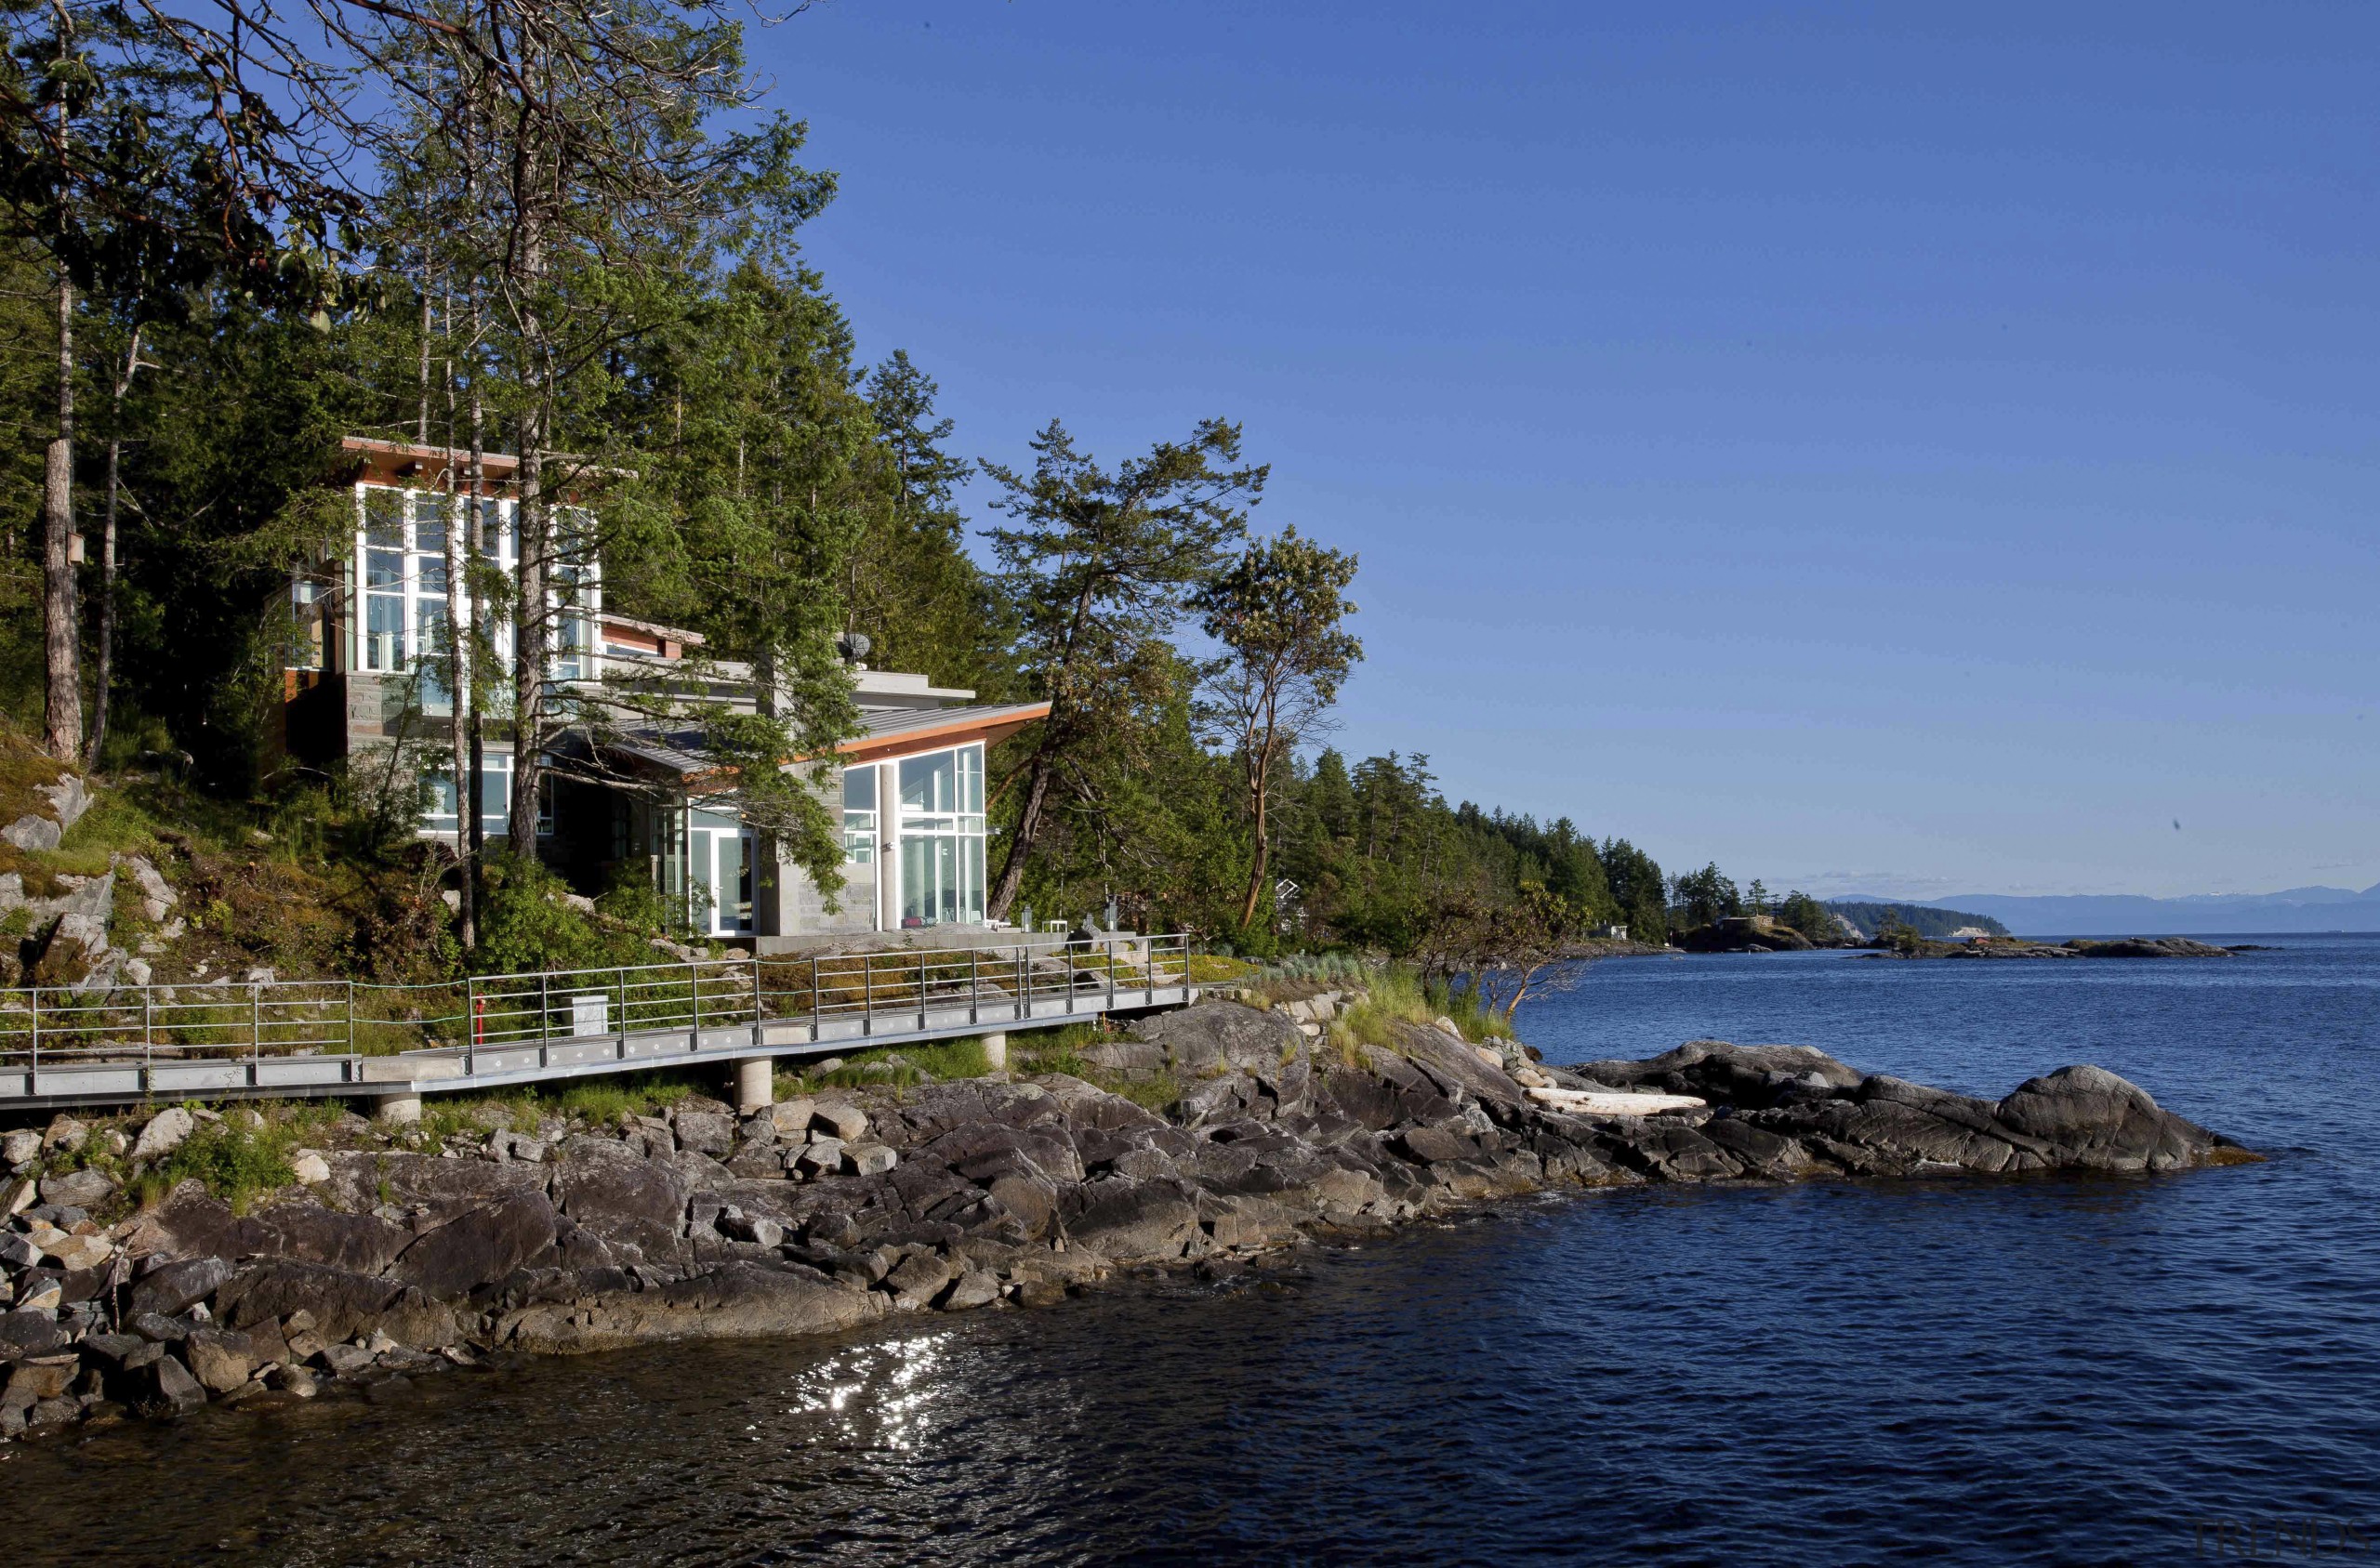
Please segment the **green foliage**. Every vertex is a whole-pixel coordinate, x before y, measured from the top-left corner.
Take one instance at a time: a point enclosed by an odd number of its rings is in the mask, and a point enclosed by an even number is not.
[[[1473,1041],[1516,1037],[1512,1016],[1497,1008],[1490,995],[1463,977],[1432,978],[1425,990],[1432,1021],[1442,1015],[1453,1021],[1466,1039]]]
[[[1084,1048],[1110,1037],[1111,1032],[1097,1022],[1082,1022],[1049,1029],[1012,1033],[1010,1037],[1010,1054],[1013,1071],[1024,1075],[1055,1073],[1093,1081],[1096,1071],[1079,1054]]]
[[[1032,441],[1037,462],[1029,476],[992,462],[983,471],[1001,492],[993,507],[1013,520],[985,532],[1001,569],[999,586],[1018,616],[1017,653],[1035,689],[1052,704],[1023,762],[1020,797],[1005,837],[1009,850],[987,905],[994,917],[1009,913],[1049,814],[1088,793],[1065,785],[1089,774],[1082,754],[1103,752],[1108,766],[1092,774],[1106,784],[1134,771],[1146,774],[1157,753],[1180,750],[1168,730],[1188,736],[1186,692],[1195,674],[1168,640],[1191,594],[1212,577],[1228,549],[1245,532],[1245,508],[1261,494],[1266,469],[1241,464],[1239,428],[1219,419],[1203,420],[1186,441],[1165,441],[1109,470],[1079,449],[1054,418]]]
[[[1778,905],[1778,918],[1788,927],[1815,941],[1831,940],[1841,936],[1841,929],[1827,907],[1818,901],[1798,889],[1787,894]]]
[[[1673,883],[1673,895],[1683,928],[1708,926],[1721,919],[1742,915],[1744,905],[1735,884],[1722,874],[1713,863],[1696,872],[1681,875]]]
[[[1914,955],[1924,951],[1926,940],[1922,932],[1889,913],[1878,928],[1871,945],[1885,950],[1907,955]]]
[[[1250,543],[1237,560],[1205,584],[1191,599],[1204,632],[1225,651],[1207,672],[1200,713],[1225,755],[1236,760],[1242,783],[1242,804],[1251,839],[1249,877],[1240,913],[1241,942],[1273,932],[1273,892],[1266,876],[1272,840],[1269,819],[1274,780],[1284,763],[1322,722],[1350,670],[1362,657],[1362,643],[1343,627],[1355,607],[1343,594],[1356,573],[1356,558],[1304,540],[1290,526],[1278,538]]]
[[[295,1180],[289,1155],[297,1141],[297,1127],[285,1121],[269,1120],[263,1127],[248,1127],[239,1112],[221,1120],[202,1125],[163,1161],[156,1174],[165,1189],[194,1177],[238,1213],[244,1213],[257,1197],[288,1185]]]
[[[1993,917],[1922,905],[1839,901],[1829,901],[1823,908],[1842,915],[1861,929],[1880,933],[1887,923],[1905,927],[1923,937],[1944,939],[1962,928],[1973,926],[1993,936],[2008,936],[2007,927]]]
[[[804,1094],[822,1087],[911,1087],[922,1082],[981,1077],[992,1071],[980,1038],[963,1037],[857,1052],[841,1058],[841,1065],[828,1073],[807,1067],[779,1077],[782,1094]]]
[[[655,959],[648,942],[637,932],[600,923],[566,902],[570,888],[556,873],[534,859],[499,852],[491,855],[484,870],[485,897],[481,911],[480,944],[471,956],[476,972],[499,974],[548,969],[580,969],[652,962]],[[624,904],[640,902],[623,894]]]
[[[560,1114],[602,1125],[614,1124],[624,1114],[655,1114],[697,1092],[698,1084],[684,1074],[667,1073],[598,1076],[573,1083],[554,1095],[550,1102]]]
[[[957,504],[956,488],[972,471],[972,465],[947,454],[953,421],[935,417],[936,384],[902,349],[868,374],[864,392],[879,432],[879,475],[886,483],[848,560],[847,627],[871,638],[870,662],[881,667],[932,672],[939,684],[973,689],[985,700],[1005,700],[1018,679],[1010,643],[1014,632],[1012,610],[967,553],[967,523]]]

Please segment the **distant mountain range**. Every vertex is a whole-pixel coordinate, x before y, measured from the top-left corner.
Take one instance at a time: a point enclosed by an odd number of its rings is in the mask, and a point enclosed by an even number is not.
[[[2020,935],[2053,936],[2192,935],[2260,932],[2380,931],[2380,884],[2361,890],[2309,886],[2264,894],[2195,895],[2163,899],[2127,895],[2020,896],[1969,894],[1937,900],[1891,900],[1858,895],[1826,902],[1832,906],[1859,901],[1955,910],[1991,916]]]

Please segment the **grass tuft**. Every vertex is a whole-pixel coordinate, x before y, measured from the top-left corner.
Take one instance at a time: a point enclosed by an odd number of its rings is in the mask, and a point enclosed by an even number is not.
[[[836,1070],[821,1073],[813,1067],[779,1074],[777,1079],[779,1098],[811,1094],[825,1087],[909,1087],[927,1081],[943,1081],[986,1076],[992,1069],[979,1037],[968,1037],[873,1049],[845,1055]]]

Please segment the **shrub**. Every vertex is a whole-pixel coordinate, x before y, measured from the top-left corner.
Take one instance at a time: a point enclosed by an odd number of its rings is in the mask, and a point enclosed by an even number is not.
[[[532,858],[499,852],[490,854],[483,872],[486,898],[480,913],[479,944],[471,962],[482,973],[514,973],[538,970],[589,968],[641,961],[651,955],[629,958],[616,951],[619,944],[585,915],[563,900],[570,889],[556,874]]]
[[[165,1190],[194,1177],[239,1214],[245,1214],[255,1198],[294,1182],[295,1177],[287,1155],[295,1141],[295,1127],[269,1120],[263,1127],[251,1127],[226,1120],[204,1124],[163,1161],[156,1174]]]

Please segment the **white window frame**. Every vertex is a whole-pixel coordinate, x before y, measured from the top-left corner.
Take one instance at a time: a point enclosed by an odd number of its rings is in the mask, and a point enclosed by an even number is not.
[[[424,597],[422,561],[432,555],[443,570],[445,551],[423,552],[416,510],[422,497],[432,500],[445,527],[468,526],[454,494],[417,487],[359,481],[355,486],[355,529],[352,547],[355,613],[350,618],[348,668],[363,673],[395,675],[410,674],[418,659],[438,657],[439,650],[424,648],[425,603],[443,604],[443,593]],[[602,613],[602,573],[600,556],[592,554],[568,566],[582,574],[571,586],[583,596],[582,603],[565,607],[559,586],[549,586],[547,600],[557,636],[549,679],[559,681],[601,679],[603,652],[597,631]],[[371,585],[371,494],[377,491],[399,496],[401,568],[395,585]],[[488,561],[518,583],[518,502],[488,495],[498,533]],[[376,634],[370,628],[372,601],[376,597],[399,601],[399,630]],[[492,628],[498,665],[509,670],[512,655],[509,624]],[[557,522],[583,516],[591,529],[594,514],[590,507],[556,504]],[[477,615],[466,578],[460,597],[467,620]],[[374,644],[375,635],[396,639],[388,651]]]
[[[945,924],[983,924],[988,889],[985,844],[985,744],[979,740],[887,760],[896,794],[888,837],[894,845],[890,907],[894,925],[905,930]],[[945,757],[951,759],[949,798],[911,805],[904,776],[913,765],[928,766]],[[912,855],[932,855],[936,860],[917,866],[936,884],[926,895],[930,906],[911,927]],[[952,919],[941,919],[940,845],[950,841],[957,879]]]

